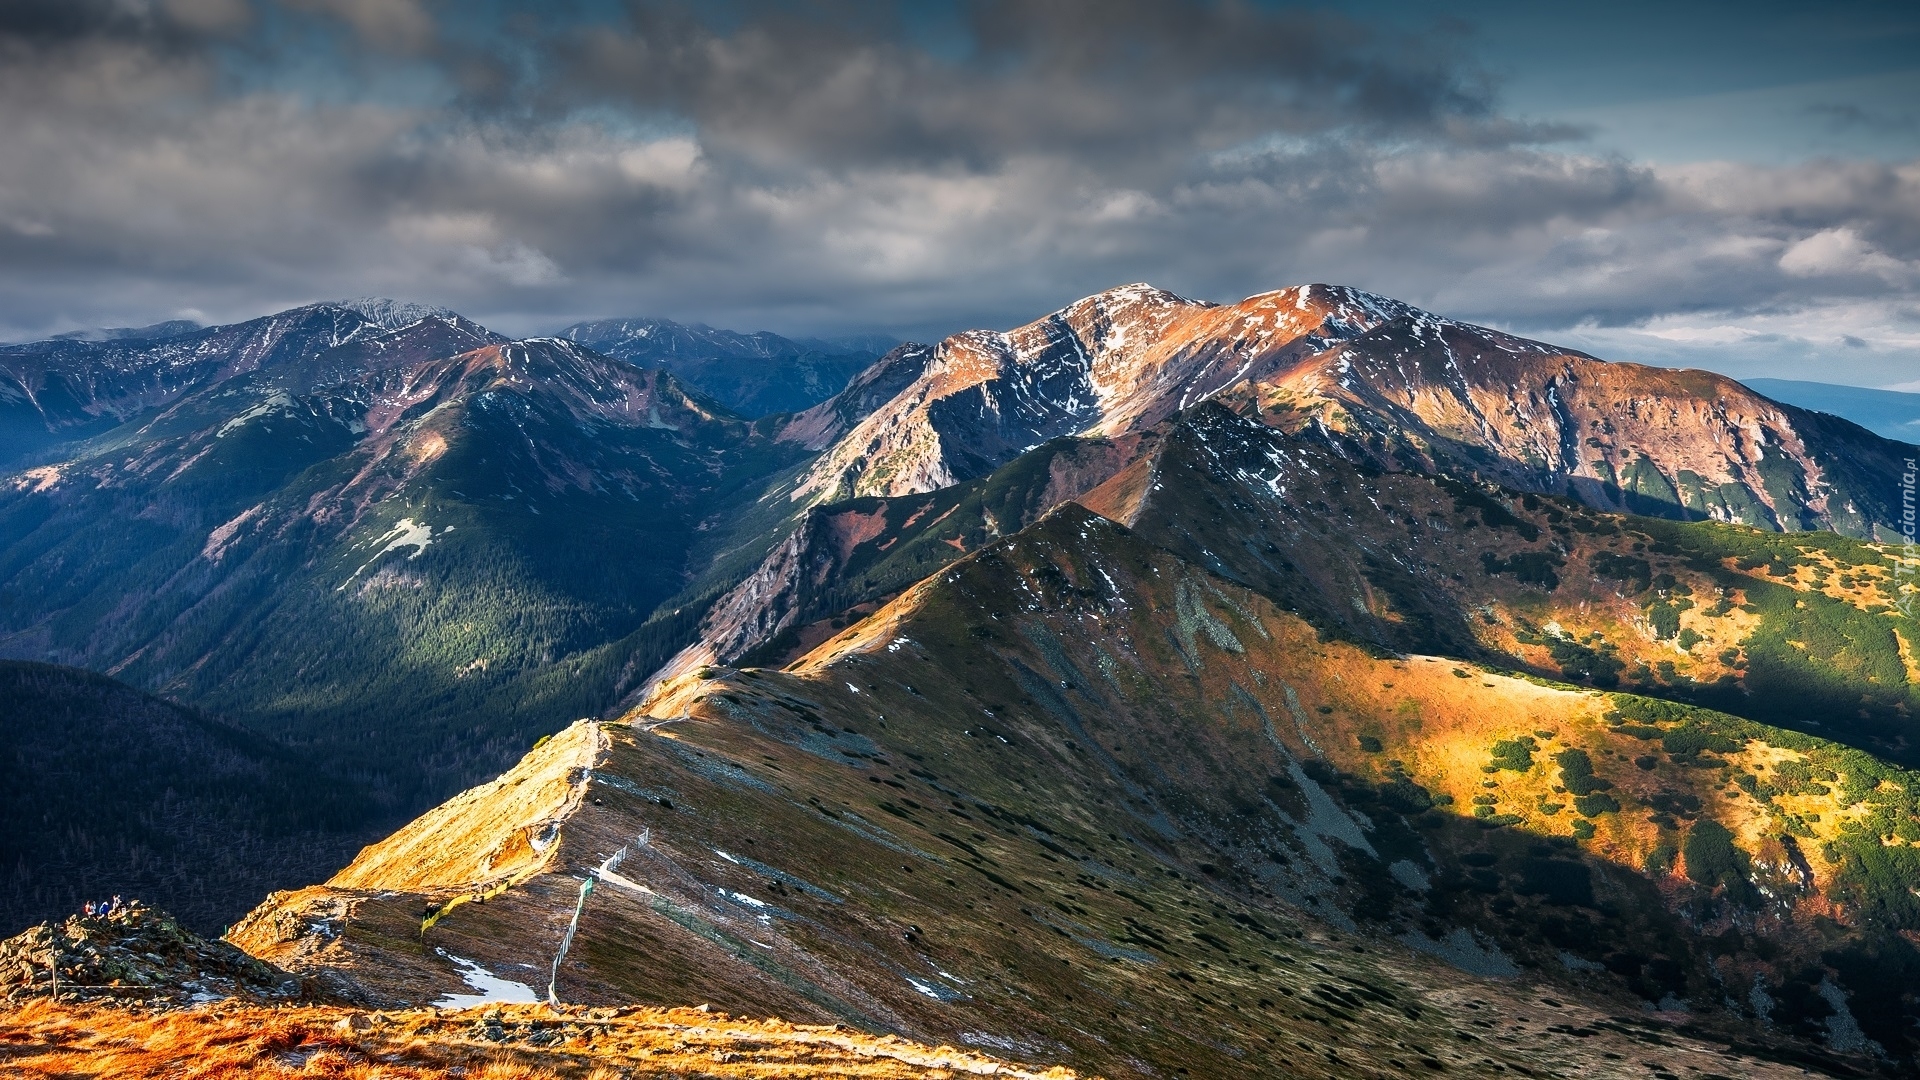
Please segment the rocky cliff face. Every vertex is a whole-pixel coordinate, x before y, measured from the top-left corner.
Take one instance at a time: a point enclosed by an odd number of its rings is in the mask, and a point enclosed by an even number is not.
[[[1906,450],[1859,428],[1774,402],[1721,375],[1608,362],[1500,333],[1416,313],[1395,319],[1264,381],[1240,385],[1235,397],[1259,408],[1265,420],[1293,431],[1316,425],[1343,433],[1385,467],[1470,473],[1512,489],[1570,495],[1589,505],[1657,516],[1726,521],[1785,531],[1828,528],[1867,537],[1892,525],[1898,467]]]
[[[1829,528],[1861,537],[1893,525],[1902,446],[1840,421],[1775,403],[1722,376],[1618,364],[1425,313],[1391,300],[1341,287],[1317,285],[1277,290],[1226,307],[1192,301],[1137,284],[1097,294],[1010,333],[967,332],[937,345],[922,375],[830,446],[791,497],[823,502],[856,495],[896,495],[932,490],[983,475],[1049,438],[1071,434],[1111,435],[1143,429],[1203,400],[1220,399],[1287,430],[1314,428],[1340,433],[1384,468],[1467,473],[1520,490],[1570,495],[1592,506],[1687,519],[1723,520],[1788,531]]]
[[[1049,439],[1090,429],[1103,417],[1105,398],[1096,383],[1096,368],[1106,376],[1133,368],[1126,360],[1161,338],[1170,326],[1210,307],[1146,286],[1129,286],[1083,300],[1045,319],[1006,334],[973,330],[947,339],[933,349],[922,372],[898,394],[866,416],[830,446],[790,497],[824,503],[859,495],[900,495],[933,490],[980,476]]]

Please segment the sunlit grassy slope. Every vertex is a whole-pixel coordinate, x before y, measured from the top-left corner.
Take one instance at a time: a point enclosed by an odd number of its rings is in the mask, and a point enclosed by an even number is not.
[[[538,982],[579,896],[579,878],[624,850],[589,897],[558,987],[567,1001],[692,1001],[983,1046],[1112,1076],[1319,1073],[1369,1077],[1423,1070],[1639,1076],[1644,1058],[1678,1055],[1724,1075],[1759,1075],[1832,1052],[1909,1055],[1901,931],[1914,925],[1898,880],[1874,875],[1908,857],[1907,773],[1833,743],[1669,703],[1517,677],[1471,661],[1387,652],[1344,640],[1108,520],[1071,505],[920,583],[784,671],[713,669],[668,686],[609,739],[556,832],[547,809],[520,823],[481,813],[445,817],[433,829],[443,846],[478,853],[518,834],[555,837],[547,869],[514,885],[504,873],[426,888],[365,877],[275,899],[235,935],[250,950],[294,966],[336,966],[396,1000],[423,1000],[457,986],[448,953]],[[522,766],[544,776],[573,750],[549,744]]]
[[[277,1008],[225,1006],[205,1011],[147,1014],[39,1003],[0,1011],[0,1069],[8,1076],[49,1080],[78,1076],[168,1079],[182,1075],[257,1078],[261,1080],[325,1077],[340,1080],[430,1080],[457,1075],[483,1080],[619,1080],[689,1076],[807,1080],[826,1078],[944,1080],[973,1074],[1038,1080],[1072,1080],[1069,1069],[1014,1069],[978,1052],[877,1038],[839,1028],[751,1020],[692,1009],[548,1009],[542,1006],[481,1007],[455,1012],[424,1010],[378,1013],[336,1008]]]
[[[815,510],[817,536],[780,579],[743,586],[748,602],[795,611],[787,629],[742,660],[762,664],[820,639],[915,579],[1043,513],[1053,497],[1072,497],[1130,527],[1146,540],[1261,594],[1332,636],[1388,651],[1451,655],[1612,691],[1629,691],[1717,709],[1855,745],[1892,760],[1913,762],[1907,723],[1916,708],[1915,622],[1898,609],[1903,580],[1898,551],[1823,532],[1781,534],[1717,523],[1681,523],[1597,512],[1567,501],[1512,493],[1455,478],[1380,471],[1345,459],[1338,445],[1273,432],[1214,406],[1202,406],[1138,441],[1060,440],[1020,458],[987,480],[928,495],[864,499]]]

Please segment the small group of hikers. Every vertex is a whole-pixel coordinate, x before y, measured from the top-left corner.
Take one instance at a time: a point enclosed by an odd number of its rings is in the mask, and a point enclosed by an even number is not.
[[[88,901],[83,905],[82,914],[88,918],[107,918],[113,915],[127,911],[131,905],[116,894],[110,900],[102,901]]]

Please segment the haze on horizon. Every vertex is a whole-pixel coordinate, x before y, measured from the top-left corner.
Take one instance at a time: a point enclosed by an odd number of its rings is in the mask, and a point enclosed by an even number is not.
[[[1309,5],[1131,0],[661,3],[386,0],[0,0],[0,340],[177,318],[228,322],[319,299],[374,294],[445,305],[508,333],[545,332],[584,317],[649,315],[799,335],[877,332],[926,339],[969,326],[1012,326],[1087,293],[1135,280],[1223,302],[1290,283],[1331,280],[1613,358],[1712,368],[1731,375],[1920,387],[1920,12],[1898,2],[1531,5],[1499,0],[1441,5],[1402,0]]]

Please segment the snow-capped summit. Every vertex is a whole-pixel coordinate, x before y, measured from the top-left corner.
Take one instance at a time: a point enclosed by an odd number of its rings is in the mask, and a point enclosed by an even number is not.
[[[449,320],[459,319],[457,313],[444,307],[377,297],[363,297],[334,301],[313,306],[320,307],[338,307],[357,314],[383,330],[396,330],[413,324],[430,317],[438,317]]]

